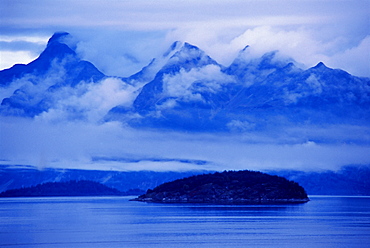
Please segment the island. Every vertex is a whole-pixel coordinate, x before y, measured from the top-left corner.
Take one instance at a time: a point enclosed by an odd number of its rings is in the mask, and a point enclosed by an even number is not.
[[[118,196],[127,195],[127,194],[116,189],[107,186],[97,182],[85,180],[76,181],[72,180],[73,181],[61,182],[50,182],[39,184],[35,186],[27,187],[16,189],[11,189],[0,193],[0,197],[33,197],[56,196]]]
[[[309,199],[304,189],[298,183],[291,181],[279,176],[273,176],[265,173],[254,171],[242,170],[244,171],[230,171],[218,172],[207,174],[197,175],[161,184],[153,189],[149,189],[146,193],[132,200],[136,201],[162,203],[198,203],[221,204],[280,204],[307,203]]]

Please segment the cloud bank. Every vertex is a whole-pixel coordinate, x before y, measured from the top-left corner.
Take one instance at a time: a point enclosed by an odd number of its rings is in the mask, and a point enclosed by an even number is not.
[[[94,63],[100,70],[109,75],[128,76],[136,72],[164,50],[175,40],[187,41],[200,47],[222,64],[229,64],[239,50],[249,44],[256,55],[273,50],[280,50],[309,68],[321,61],[331,67],[344,69],[357,76],[370,76],[369,53],[367,52],[370,34],[368,27],[369,1],[363,0],[344,0],[339,2],[334,0],[300,1],[287,0],[279,1],[269,0],[255,1],[251,0],[213,1],[182,1],[175,3],[169,0],[151,1],[140,0],[136,1],[69,1],[14,1],[6,0],[2,2],[4,10],[0,18],[1,41],[7,40],[7,46],[1,48],[1,68],[9,67],[17,61],[22,62],[31,61],[34,57],[42,39],[46,45],[47,39],[56,31],[69,31],[81,41],[77,49],[84,58]],[[28,38],[33,37],[33,42]]]
[[[369,131],[359,127],[348,126],[317,129],[311,127],[287,130],[284,134],[275,133],[267,134],[250,133],[225,135],[219,134],[193,134],[174,132],[155,132],[135,130],[124,126],[117,122],[110,122],[99,124],[78,121],[72,122],[50,122],[42,118],[30,119],[7,117],[1,117],[1,137],[0,152],[1,164],[9,164],[34,165],[40,168],[49,167],[132,171],[136,170],[181,171],[198,169],[219,170],[228,170],[251,169],[255,170],[276,169],[289,169],[312,170],[339,169],[342,165],[357,164],[370,164],[370,142]],[[314,142],[315,137],[326,138],[327,142]]]

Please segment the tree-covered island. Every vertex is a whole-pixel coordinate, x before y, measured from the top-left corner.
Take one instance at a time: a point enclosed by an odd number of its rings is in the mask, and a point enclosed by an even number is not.
[[[280,204],[303,203],[310,201],[303,187],[292,181],[290,181],[282,177],[269,175],[261,172],[251,171],[246,170],[244,171],[227,171],[193,176],[165,183],[158,186],[152,190],[150,189],[144,194],[132,200],[136,201],[166,203],[200,203],[223,204]]]

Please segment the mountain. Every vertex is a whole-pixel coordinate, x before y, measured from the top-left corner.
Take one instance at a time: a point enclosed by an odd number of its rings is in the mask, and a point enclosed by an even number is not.
[[[195,68],[202,68],[208,65],[214,65],[218,66],[217,62],[212,59],[208,56],[202,51],[198,48],[187,43],[185,43],[180,50],[170,57],[166,64],[157,72],[154,79],[145,85],[135,100],[133,105],[136,111],[143,113],[147,112],[156,104],[160,105],[166,101],[167,97],[172,97],[164,95],[167,91],[172,89],[165,89],[166,86],[169,87],[169,84],[166,85],[166,81],[168,81],[172,75],[174,76],[179,74],[188,72]],[[161,101],[157,102],[159,98]],[[177,92],[172,92],[175,94]]]
[[[102,79],[106,76],[101,72],[91,63],[87,61],[81,60],[69,42],[72,38],[70,34],[65,32],[55,33],[49,40],[45,49],[38,58],[26,65],[20,64],[15,65],[11,68],[0,71],[0,87],[11,87],[14,85],[19,86],[12,95],[6,98],[2,99],[0,110],[2,115],[12,115],[33,117],[47,110],[54,105],[58,99],[55,99],[54,95],[63,89],[70,88],[77,90],[78,86],[82,83],[93,83]]]
[[[144,82],[146,83],[152,81],[156,75],[159,70],[170,60],[173,55],[180,50],[183,44],[179,41],[175,41],[169,48],[161,57],[157,58],[153,58],[150,63],[146,66],[142,68],[142,70],[127,78],[127,81],[133,83],[140,82]]]
[[[35,117],[52,109],[57,110],[63,102],[69,120],[83,119],[87,111],[94,112],[96,107],[89,93],[93,88],[97,92],[109,93],[99,88],[90,87],[106,79],[119,80],[116,92],[123,92],[118,98],[110,95],[104,97],[116,100],[111,105],[107,105],[102,111],[96,121],[120,121],[135,128],[163,129],[170,130],[213,132],[258,132],[302,125],[345,125],[368,126],[370,119],[370,79],[353,76],[342,70],[329,68],[321,62],[312,68],[304,69],[293,59],[284,57],[277,51],[268,52],[259,58],[251,56],[250,47],[246,46],[230,65],[226,67],[218,63],[197,46],[184,42],[174,42],[162,56],[155,58],[139,72],[127,78],[107,77],[92,64],[81,59],[75,50],[75,44],[69,33],[55,33],[50,39],[47,46],[37,59],[26,65],[16,65],[0,72],[0,90],[8,93],[1,99],[0,114],[5,115]],[[86,105],[80,106],[81,101]]]
[[[224,204],[279,204],[304,203],[309,201],[308,197],[304,189],[296,183],[279,176],[272,176],[264,173],[253,171],[225,171],[221,173],[217,173],[198,175],[169,182],[160,185],[144,194],[132,200],[147,202],[174,203],[201,203]]]
[[[293,59],[282,57],[278,51],[267,53],[260,58],[251,58],[248,51],[249,47],[244,48],[228,68],[220,65],[198,48],[186,43],[181,49],[175,53],[155,76],[153,80],[146,84],[136,98],[131,109],[126,108],[122,111],[116,108],[110,112],[110,118],[115,119],[126,115],[135,116],[128,121],[131,126],[140,127],[198,131],[254,131],[270,129],[281,126],[337,124],[368,125],[370,118],[370,79],[353,76],[343,70],[327,68],[321,61],[316,66],[305,70],[301,69]]]

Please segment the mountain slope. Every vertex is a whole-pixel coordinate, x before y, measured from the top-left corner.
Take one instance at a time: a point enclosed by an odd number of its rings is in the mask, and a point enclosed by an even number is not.
[[[37,115],[46,110],[55,104],[54,93],[64,87],[70,87],[74,88],[82,82],[90,83],[99,81],[105,77],[94,65],[87,61],[81,60],[73,49],[67,45],[68,41],[72,37],[67,33],[55,33],[49,40],[47,46],[37,59],[26,65],[16,65],[6,70],[0,71],[0,87],[4,87],[16,85],[16,89],[13,94],[6,98],[2,99],[0,110],[3,115],[33,116]]]
[[[277,51],[268,53],[257,59],[250,59],[248,52],[248,47],[244,48],[230,66],[226,68],[220,65],[195,46],[185,44],[156,75],[154,79],[145,85],[135,100],[131,110],[111,112],[110,114],[124,115],[129,113],[132,117],[134,112],[138,118],[130,118],[129,123],[135,127],[174,129],[198,131],[228,131],[233,130],[246,131],[261,130],[278,126],[309,124],[317,125],[338,123],[356,125],[368,125],[370,118],[370,79],[355,77],[342,70],[328,68],[321,62],[314,67],[304,70],[300,69],[294,60],[282,57]]]
[[[141,69],[140,71],[129,77],[128,77],[127,81],[130,82],[143,82],[147,83],[153,80],[158,71],[170,60],[173,55],[180,50],[183,44],[179,41],[175,41],[170,47],[161,57],[152,59],[150,63],[146,66]]]
[[[230,66],[226,67],[219,64],[199,48],[188,43],[174,42],[163,56],[154,59],[139,72],[125,79],[104,76],[92,63],[80,59],[74,49],[69,33],[56,33],[51,37],[45,50],[36,60],[26,65],[16,65],[9,69],[0,71],[0,88],[5,96],[1,101],[0,114],[34,117],[53,109],[58,113],[61,101],[69,119],[83,119],[87,111],[94,112],[98,103],[93,104],[96,98],[89,96],[105,92],[105,96],[100,96],[102,101],[115,100],[105,107],[94,120],[105,121],[117,120],[136,128],[147,128],[194,131],[219,132],[239,131],[246,132],[261,131],[300,125],[331,125],[335,124],[368,126],[370,121],[370,79],[353,76],[343,70],[327,68],[322,62],[313,67],[303,71],[293,59],[284,57],[277,51],[269,52],[258,58],[253,58],[250,54],[248,45],[241,51]],[[116,81],[94,89],[90,86],[108,78]],[[103,91],[108,87],[117,87],[108,92]],[[88,94],[93,89],[94,93]]]
[[[167,97],[166,90],[171,92],[171,90],[167,88],[172,86],[168,82],[171,76],[180,74],[188,72],[195,68],[202,68],[208,65],[212,65],[219,66],[216,61],[215,61],[198,48],[194,46],[187,43],[184,43],[180,50],[170,57],[166,64],[158,71],[153,80],[145,85],[138,96],[134,102],[134,107],[136,111],[141,112],[148,112],[148,107],[150,108],[153,104],[157,104],[159,99]],[[172,94],[176,94],[176,92],[172,92]],[[170,92],[169,97],[172,97]],[[172,89],[173,91],[177,89]]]

